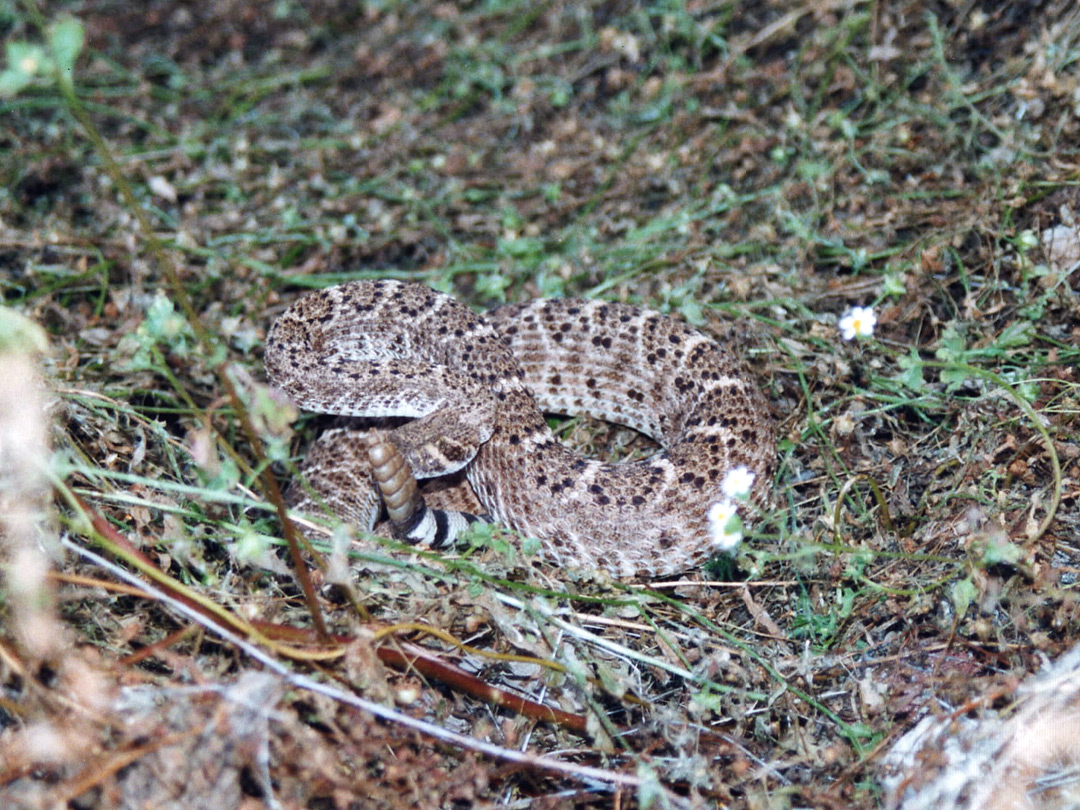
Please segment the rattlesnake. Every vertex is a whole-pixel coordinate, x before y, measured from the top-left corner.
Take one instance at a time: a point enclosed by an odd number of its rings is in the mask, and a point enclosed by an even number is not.
[[[325,433],[308,454],[304,475],[321,498],[341,517],[371,529],[379,506],[370,484],[373,459],[385,498],[413,471],[419,479],[463,471],[482,509],[492,518],[540,541],[540,555],[560,565],[607,571],[618,577],[668,576],[702,564],[716,549],[725,528],[718,524],[725,476],[741,467],[754,476],[753,498],[760,502],[767,492],[775,459],[773,427],[766,401],[741,370],[739,363],[710,338],[680,321],[635,306],[591,300],[549,299],[501,307],[481,317],[453,298],[419,285],[390,281],[359,281],[312,293],[298,300],[278,318],[266,340],[265,364],[271,381],[307,410],[356,417],[409,417],[413,420],[370,436],[344,428]],[[644,460],[613,464],[582,458],[555,439],[541,412],[590,415],[633,428],[659,441],[663,451]],[[430,509],[417,502],[396,533],[437,543],[450,540],[468,520],[453,510]]]

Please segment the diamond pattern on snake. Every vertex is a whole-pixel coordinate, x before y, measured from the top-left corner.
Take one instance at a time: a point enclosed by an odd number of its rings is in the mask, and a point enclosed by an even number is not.
[[[267,338],[265,360],[269,380],[307,410],[373,420],[374,429],[337,428],[324,432],[305,457],[301,470],[320,501],[340,517],[370,531],[386,509],[394,536],[438,546],[450,545],[469,521],[491,519],[540,540],[540,556],[561,566],[606,571],[619,578],[672,576],[703,564],[724,539],[717,517],[728,504],[723,485],[729,474],[754,483],[752,496],[759,504],[765,500],[775,464],[774,427],[768,404],[735,357],[703,333],[675,319],[631,305],[594,300],[548,299],[500,307],[481,316],[451,297],[419,285],[386,280],[354,282],[309,294],[292,304],[274,324]],[[652,437],[663,449],[647,459],[614,463],[585,458],[561,443],[547,426],[544,413],[590,416],[627,426]],[[466,503],[455,508],[417,490],[415,479],[451,479],[464,477]],[[315,506],[303,487],[293,485],[289,499],[299,508]]]

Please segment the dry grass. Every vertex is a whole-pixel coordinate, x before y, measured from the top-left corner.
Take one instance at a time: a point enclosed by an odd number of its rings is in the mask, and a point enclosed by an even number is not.
[[[36,366],[52,394],[47,408],[6,387],[0,416],[53,425],[45,472],[57,494],[55,510],[5,476],[0,643],[0,798],[5,807],[447,807],[875,807],[889,803],[879,780],[885,751],[926,715],[1006,710],[1022,678],[1068,650],[1080,629],[1076,590],[1080,520],[1080,241],[1076,216],[1080,133],[1080,16],[1070,3],[791,2],[374,4],[330,3],[150,2],[142,14],[106,0],[71,5],[87,33],[71,92],[46,73],[0,102],[0,287],[5,305],[45,327],[51,350]],[[269,470],[283,481],[321,421],[293,415],[261,385],[260,345],[274,316],[307,288],[378,275],[421,280],[478,306],[541,295],[578,294],[645,303],[698,323],[742,351],[776,408],[781,454],[774,509],[757,521],[739,558],[675,583],[621,584],[533,561],[500,532],[457,555],[422,554],[329,531],[313,550],[287,547]],[[23,7],[0,3],[0,29],[11,42],[46,41]],[[846,343],[836,324],[855,305],[876,307],[875,337]],[[581,445],[624,454],[625,434],[576,423],[566,429]],[[3,322],[3,356],[25,358]]]

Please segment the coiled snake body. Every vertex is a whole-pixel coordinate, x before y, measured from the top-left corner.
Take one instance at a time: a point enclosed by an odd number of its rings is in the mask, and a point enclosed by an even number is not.
[[[664,576],[698,566],[716,550],[718,528],[709,513],[723,498],[722,483],[729,471],[742,466],[755,476],[755,499],[767,489],[775,457],[773,426],[765,400],[729,354],[704,334],[672,318],[630,305],[570,299],[549,299],[502,307],[480,317],[454,299],[422,286],[391,281],[359,281],[319,291],[297,301],[277,320],[267,338],[265,362],[270,380],[309,411],[360,417],[412,417],[411,421],[375,436],[343,429],[326,432],[308,454],[304,469],[308,481],[334,512],[369,529],[380,509],[371,482],[373,460],[377,479],[398,475],[393,459],[401,458],[419,479],[463,471],[483,510],[494,519],[541,541],[541,554],[563,566],[604,569],[619,577]],[[664,449],[650,459],[614,464],[584,458],[558,442],[547,425],[542,412],[589,415],[634,428],[654,438]],[[399,530],[414,540],[449,541],[466,522],[458,512],[424,508],[423,502]]]

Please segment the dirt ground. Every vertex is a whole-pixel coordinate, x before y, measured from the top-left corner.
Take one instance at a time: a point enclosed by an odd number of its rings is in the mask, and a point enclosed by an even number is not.
[[[0,79],[0,544],[0,806],[25,808],[893,807],[933,773],[961,765],[956,753],[887,760],[903,735],[922,722],[1039,726],[1024,709],[1030,676],[1068,653],[1080,636],[1077,573],[1080,562],[1080,10],[1071,2],[785,0],[656,2],[206,2],[88,0],[0,6],[6,60]],[[695,324],[738,353],[770,402],[779,446],[771,503],[748,521],[740,553],[668,582],[627,583],[547,564],[509,531],[480,532],[471,546],[440,554],[314,527],[306,546],[282,526],[279,495],[325,418],[298,413],[265,385],[261,347],[274,318],[306,291],[349,280],[386,277],[425,282],[481,310],[501,302],[571,294],[646,305]],[[1080,780],[1078,688],[1066,662],[1053,686],[1063,742],[1016,779],[1026,806],[1071,806],[1061,785]],[[651,452],[636,433],[593,420],[552,418],[560,437],[588,454],[621,460]],[[844,339],[852,308],[873,308],[866,334]],[[1002,746],[964,784],[996,778]],[[1034,793],[1039,768],[1067,775]]]

